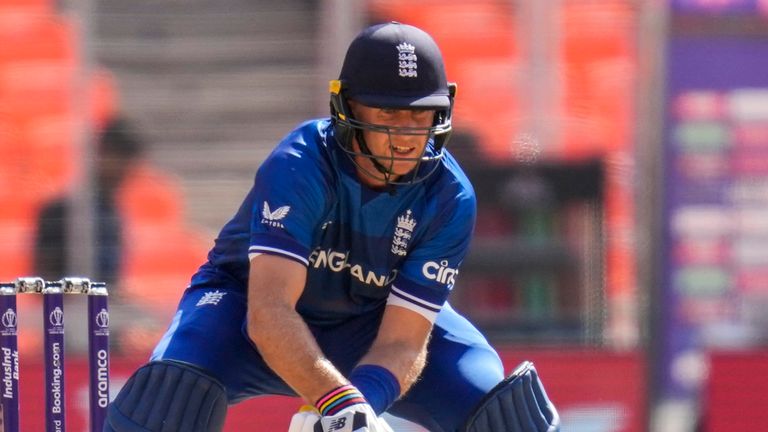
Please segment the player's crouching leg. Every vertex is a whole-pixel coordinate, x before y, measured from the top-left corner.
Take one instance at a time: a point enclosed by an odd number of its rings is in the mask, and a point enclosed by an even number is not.
[[[217,432],[222,431],[228,405],[225,389],[221,383],[198,368],[184,363],[165,360],[149,363],[137,370],[129,379],[109,407],[104,432]]]

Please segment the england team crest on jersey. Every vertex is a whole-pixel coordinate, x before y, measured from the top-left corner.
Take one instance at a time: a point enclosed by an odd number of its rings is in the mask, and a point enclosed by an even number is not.
[[[399,256],[405,256],[407,253],[408,244],[412,237],[416,225],[416,221],[412,216],[412,212],[409,208],[406,213],[398,217],[391,248],[392,253]]]
[[[263,204],[262,214],[262,218],[261,223],[270,226],[278,228],[285,228],[281,221],[283,219],[287,216],[290,210],[290,206],[285,206],[279,207],[272,212],[269,205],[265,200]]]

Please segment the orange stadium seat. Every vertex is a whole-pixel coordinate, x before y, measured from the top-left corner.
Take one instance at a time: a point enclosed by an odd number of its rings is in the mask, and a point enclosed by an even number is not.
[[[0,35],[10,35],[12,31],[17,32],[22,29],[28,29],[38,24],[42,18],[49,20],[52,15],[53,6],[48,1],[42,0],[38,0],[27,2],[12,0],[0,2]]]
[[[370,1],[372,13],[383,19],[391,19],[414,25],[424,29],[433,36],[439,45],[445,59],[450,79],[452,68],[459,62],[469,59],[515,56],[517,51],[515,41],[513,13],[509,10],[510,6],[497,0],[474,1],[465,3],[449,3],[433,1],[424,1],[416,3],[409,1]],[[475,29],[470,33],[459,29]]]
[[[69,115],[77,116],[80,109],[88,109],[88,118],[94,130],[99,130],[116,113],[117,97],[114,83],[110,74],[104,70],[96,70],[84,89],[78,90],[74,88],[76,70],[73,65],[41,61],[39,62],[23,62],[0,65],[0,115],[20,125],[35,121],[39,118]],[[75,95],[83,92],[88,95],[88,99],[82,98],[77,103]],[[77,106],[78,103],[87,103],[87,106]]]
[[[633,116],[634,103],[633,82],[636,76],[636,67],[634,57],[634,13],[631,5],[624,1],[602,2],[599,6],[587,4],[567,4],[563,10],[563,39],[561,53],[566,72],[563,78],[563,115],[566,119],[564,126],[563,156],[567,159],[579,159],[603,155],[607,152],[619,149],[632,141],[630,120]]]
[[[124,262],[123,278],[126,286],[124,292],[129,293],[135,298],[142,298],[162,309],[174,307],[182,290],[188,285],[190,277],[205,260],[208,249],[208,245],[201,234],[181,226],[166,229],[126,230],[125,233],[128,240]]]
[[[0,63],[11,61],[49,59],[47,60],[60,60],[75,59],[77,54],[75,29],[71,22],[53,15],[27,15],[4,12],[0,8],[0,40],[4,40],[0,47]]]
[[[520,73],[520,66],[515,58],[507,59],[500,58],[496,60],[486,59],[467,60],[455,78],[458,83],[456,110],[456,128],[467,126],[476,132],[480,141],[480,148],[497,157],[510,156],[509,150],[515,133],[514,122],[519,116],[520,108],[516,93],[516,87]]]
[[[53,0],[3,0],[2,4],[2,8],[14,9],[29,10],[47,11],[51,11],[53,7]]]
[[[30,190],[31,181],[33,173],[27,163],[28,155],[24,131],[20,125],[5,116],[0,116],[0,224],[8,222],[15,226],[21,221],[31,219],[35,214],[38,201]]]
[[[117,94],[111,74],[105,70],[97,70],[85,87],[76,87],[81,66],[77,42],[77,29],[72,21],[56,14],[52,0],[0,0],[0,240],[0,279],[9,280],[31,273],[36,217],[42,202],[73,187],[81,161],[77,151],[77,122],[83,109],[92,126],[98,130],[117,110]],[[200,233],[186,226],[183,216],[182,190],[172,177],[149,166],[141,166],[128,180],[118,195],[118,208],[123,218],[126,250],[121,280],[126,293],[140,304],[165,315],[172,312],[191,275],[204,260],[209,246]],[[20,338],[20,350],[37,350],[40,346],[39,338]],[[76,105],[86,96],[89,103],[83,106]]]
[[[561,45],[561,60],[566,71],[562,84],[563,97],[562,110],[566,119],[563,130],[562,159],[575,160],[599,156],[605,160],[607,171],[604,216],[608,242],[605,253],[606,285],[610,297],[626,296],[635,289],[636,269],[631,248],[619,241],[622,232],[633,225],[633,206],[631,184],[626,182],[622,168],[627,155],[632,153],[633,137],[632,121],[636,102],[637,56],[637,10],[632,1],[616,0],[597,3],[583,2],[566,2],[562,10],[563,39]]]
[[[19,155],[21,132],[18,123],[8,116],[0,114],[0,163],[2,167],[0,170],[0,179],[4,178],[3,176],[10,176],[15,175],[20,166],[22,160]],[[6,188],[6,183],[2,180],[0,180],[0,192]]]
[[[75,74],[74,65],[68,61],[36,60],[38,61],[22,61],[0,64],[0,115],[13,116],[21,120],[43,116],[57,115],[73,112],[73,86]]]
[[[56,15],[51,0],[1,0],[0,7],[0,236],[0,280],[11,280],[31,273],[36,217],[42,202],[73,187],[80,161],[77,151],[77,124],[83,109],[93,128],[99,130],[117,110],[117,94],[111,73],[98,69],[84,87],[77,87],[80,68],[75,26],[65,18]],[[124,271],[121,277],[128,293],[139,301],[142,306],[149,305],[159,314],[170,314],[190,276],[205,258],[208,246],[199,233],[183,225],[182,191],[172,178],[150,167],[142,167],[130,180],[118,198],[125,223],[126,247]],[[40,351],[41,341],[37,331],[23,331],[19,341],[21,351]],[[20,299],[20,304],[39,299],[29,297]],[[147,340],[155,340],[159,335],[152,334]],[[79,106],[84,96],[88,104]]]
[[[134,301],[145,304],[158,313],[168,318],[175,308],[182,290],[188,285],[190,277],[205,259],[209,245],[199,232],[184,226],[183,209],[183,192],[174,178],[148,165],[136,168],[118,193],[118,207],[124,221],[123,226],[126,246],[122,278],[123,282],[122,291]]]
[[[417,25],[414,21],[419,21],[423,19],[433,12],[437,12],[442,9],[459,8],[468,12],[474,9],[483,11],[487,8],[496,8],[504,4],[498,0],[474,0],[467,2],[446,2],[443,0],[421,0],[417,2],[410,0],[367,0],[370,12],[375,16],[385,19],[400,20],[405,23]]]
[[[475,131],[480,141],[480,148],[495,156],[508,156],[514,132],[509,126],[513,126],[519,111],[516,87],[519,76],[519,48],[516,40],[514,10],[510,4],[497,0],[446,3],[436,0],[413,2],[406,0],[373,0],[368,2],[374,15],[381,20],[396,20],[421,27],[433,36],[440,46],[445,60],[448,79],[458,83],[456,127],[468,127]],[[508,126],[500,129],[499,124]],[[472,32],[462,31],[471,28]]]
[[[27,275],[31,272],[32,252],[31,246],[34,241],[34,221],[30,218],[21,219],[4,216],[0,216],[0,238],[3,240],[0,243],[0,280],[5,281],[12,280],[18,277]],[[20,201],[15,200],[7,204],[14,205],[25,205]]]
[[[74,139],[76,128],[74,118],[70,115],[41,117],[27,123],[23,145],[27,153],[27,159],[25,165],[27,187],[28,193],[34,195],[35,199],[42,202],[61,194],[70,189],[77,176],[76,171],[78,167]]]
[[[129,226],[138,227],[157,226],[164,227],[181,225],[183,216],[182,190],[174,178],[147,164],[145,164],[136,168],[127,178],[118,195],[118,204],[121,213]]]
[[[8,75],[0,66],[0,108],[0,145],[0,165],[4,174],[10,177],[9,181],[22,187],[28,195],[34,195],[39,202],[68,189],[77,177],[75,171],[78,167],[76,112],[70,107],[74,95],[66,82],[44,78],[50,74],[55,75],[58,69],[55,64],[50,71],[40,72],[39,79],[25,81],[17,78],[8,79]],[[115,100],[113,85],[107,75],[98,73],[88,89],[92,99],[89,116],[94,128],[99,128],[114,111]],[[11,75],[22,75],[22,71],[38,72],[46,66],[38,64],[28,68],[23,66]]]
[[[90,119],[95,129],[98,130],[104,127],[109,119],[113,117],[117,111],[118,99],[116,87],[113,75],[107,70],[102,68],[95,70],[89,82],[87,92],[88,90],[90,101]]]

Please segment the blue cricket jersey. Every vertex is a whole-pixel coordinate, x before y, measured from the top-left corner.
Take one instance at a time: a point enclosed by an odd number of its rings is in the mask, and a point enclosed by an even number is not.
[[[208,260],[193,277],[192,284],[222,284],[246,291],[250,258],[258,254],[274,254],[302,263],[308,270],[305,289],[297,304],[297,310],[309,324],[318,325],[331,324],[393,304],[408,308],[434,321],[455,282],[459,267],[467,252],[475,221],[476,199],[470,183],[454,159],[448,153],[439,161],[421,164],[420,170],[428,170],[439,164],[434,173],[425,181],[410,186],[397,186],[394,192],[372,189],[360,183],[351,160],[336,143],[330,121],[324,119],[305,122],[283,139],[258,170],[254,184],[235,216],[224,226],[208,256]]]

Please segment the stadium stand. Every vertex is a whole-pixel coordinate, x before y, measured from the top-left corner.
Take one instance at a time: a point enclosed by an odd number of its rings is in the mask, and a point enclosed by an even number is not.
[[[82,117],[96,131],[119,110],[118,91],[110,71],[98,68],[84,80],[77,38],[78,30],[74,22],[57,13],[49,0],[6,0],[0,6],[0,69],[0,239],[0,279],[9,280],[34,273],[32,262],[36,218],[42,204],[77,187],[78,169],[82,167],[83,159],[77,143],[82,129]],[[207,247],[199,231],[185,223],[182,190],[173,176],[148,164],[140,169],[120,191],[120,207],[125,223],[125,262],[121,288],[160,311],[169,314],[192,272],[204,259]],[[21,352],[38,350],[41,346],[33,331],[21,331],[20,346]],[[20,308],[32,300],[22,297]]]

